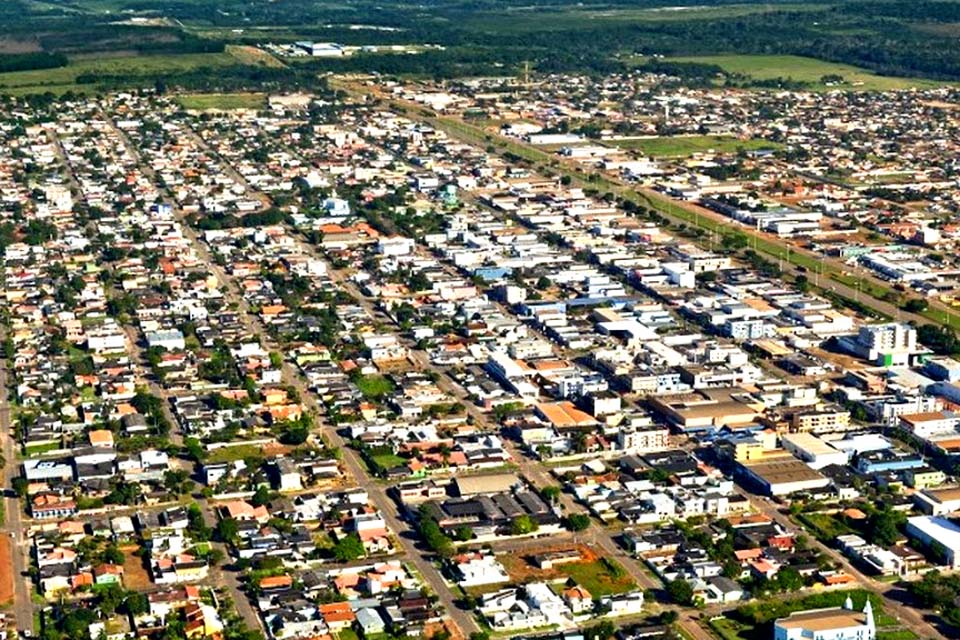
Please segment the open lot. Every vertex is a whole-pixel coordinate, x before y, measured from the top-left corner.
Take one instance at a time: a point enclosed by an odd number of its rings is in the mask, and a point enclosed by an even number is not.
[[[9,537],[5,534],[0,537],[0,566],[4,567],[5,571],[0,571],[0,606],[4,606],[12,602],[14,597],[14,581],[13,571],[9,569],[13,566],[13,559],[12,555],[13,549],[12,543]]]
[[[775,143],[760,139],[751,139],[745,140],[729,136],[664,136],[660,137],[611,141],[608,143],[623,149],[637,150],[652,157],[684,157],[699,153],[711,151],[722,153],[732,153],[741,150],[748,151],[762,149],[774,149],[780,147]]]
[[[923,79],[880,76],[861,68],[851,65],[834,63],[807,57],[784,55],[722,55],[718,56],[697,56],[669,58],[673,62],[692,62],[718,65],[727,72],[747,75],[759,80],[781,78],[788,78],[798,81],[811,83],[815,88],[828,89],[821,81],[824,76],[833,75],[842,76],[845,82],[844,87],[857,89],[882,91],[915,88],[931,88],[943,85],[937,81]]]
[[[542,549],[537,549],[522,553],[499,554],[498,559],[505,568],[513,583],[522,584],[534,581],[548,581],[569,579],[584,587],[595,597],[622,593],[635,589],[636,585],[630,576],[615,562],[600,558],[594,550],[584,545],[577,546],[581,556],[581,561],[561,564],[551,569],[539,569],[533,562],[533,555],[571,549],[570,545],[552,546],[545,545]]]
[[[266,95],[261,93],[234,93],[226,94],[216,93],[214,94],[193,94],[178,96],[177,101],[186,109],[190,110],[205,111],[209,110],[220,111],[240,109],[256,109],[263,108],[266,104]]]
[[[123,579],[125,587],[129,589],[141,591],[152,586],[153,584],[143,564],[144,561],[135,553],[139,548],[135,545],[129,545],[121,548],[124,554],[124,574]]]

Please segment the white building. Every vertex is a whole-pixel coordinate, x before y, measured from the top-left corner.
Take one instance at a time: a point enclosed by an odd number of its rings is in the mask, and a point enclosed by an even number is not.
[[[953,569],[960,568],[960,528],[945,518],[933,516],[916,516],[907,519],[907,535],[915,537],[923,544],[931,546],[935,543],[941,550],[947,566]]]
[[[871,603],[867,601],[862,612],[853,610],[852,601],[848,598],[843,608],[830,608],[796,612],[787,617],[776,620],[774,624],[774,640],[876,640],[876,629]]]

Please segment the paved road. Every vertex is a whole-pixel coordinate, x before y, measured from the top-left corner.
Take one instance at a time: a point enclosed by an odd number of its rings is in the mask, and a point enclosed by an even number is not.
[[[14,613],[17,629],[24,630],[34,630],[34,608],[31,597],[31,586],[29,577],[25,576],[28,566],[29,542],[26,538],[22,513],[23,505],[18,498],[4,496],[5,520],[0,535],[10,536],[13,566],[4,569],[13,572],[14,588]],[[11,480],[18,475],[18,458],[12,430],[11,413],[8,397],[9,391],[7,386],[8,376],[7,363],[3,360],[0,364],[0,438],[5,465],[0,472],[0,487],[7,489],[11,488]],[[6,327],[0,329],[0,343],[6,338]]]

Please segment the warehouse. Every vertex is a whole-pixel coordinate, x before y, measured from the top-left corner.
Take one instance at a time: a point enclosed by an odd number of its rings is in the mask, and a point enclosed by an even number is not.
[[[814,469],[820,469],[827,466],[834,465],[844,466],[848,460],[847,454],[835,448],[823,440],[809,433],[794,433],[792,434],[784,434],[781,438],[782,447]]]
[[[758,484],[762,491],[772,496],[787,495],[802,491],[809,491],[826,487],[831,483],[829,479],[792,456],[785,455],[773,458],[766,457],[756,462],[744,463],[740,466],[745,475]]]
[[[907,519],[907,534],[914,537],[927,546],[935,546],[941,549],[941,554],[947,566],[954,569],[960,568],[960,527],[943,518],[932,516],[917,516]]]

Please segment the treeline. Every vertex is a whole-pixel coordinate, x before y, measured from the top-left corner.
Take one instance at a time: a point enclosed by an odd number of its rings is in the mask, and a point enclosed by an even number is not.
[[[9,54],[4,54],[0,55],[0,73],[18,71],[44,69],[63,67],[68,64],[68,60],[66,56],[60,53],[34,52],[29,53]]]
[[[308,90],[320,90],[325,88],[325,82],[305,70],[257,67],[238,64],[227,67],[198,67],[194,69],[168,73],[140,73],[120,74],[88,73],[80,74],[76,79],[76,84],[93,86],[100,90],[108,90],[135,87],[155,87],[159,81],[168,88],[200,92],[230,92],[254,88],[265,91]]]

